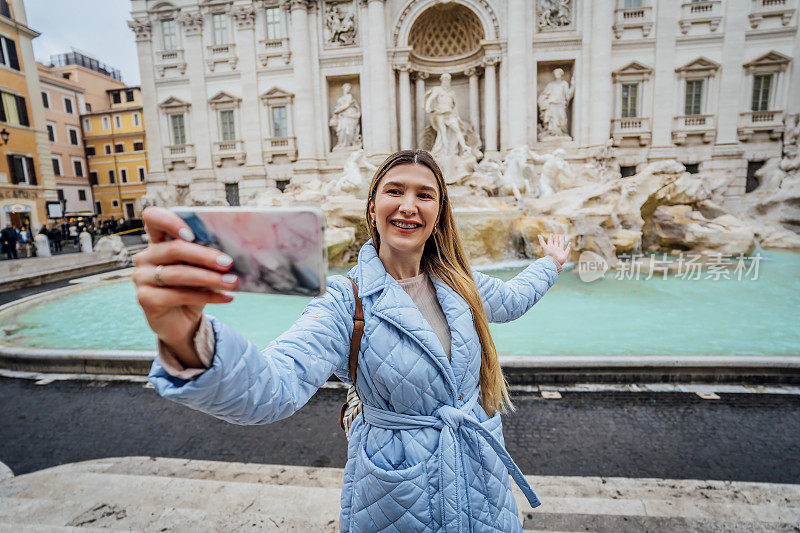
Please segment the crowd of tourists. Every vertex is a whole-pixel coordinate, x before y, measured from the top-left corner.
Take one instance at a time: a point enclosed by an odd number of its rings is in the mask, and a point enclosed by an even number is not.
[[[40,227],[37,233],[47,237],[51,254],[62,253],[70,251],[79,252],[79,236],[84,231],[90,234],[93,238],[117,232],[118,222],[115,218],[97,222],[78,220],[69,220],[58,223],[51,223]],[[15,226],[10,220],[0,232],[0,244],[2,248],[2,257],[6,259],[13,259],[34,257],[38,254],[35,242],[35,234],[28,225]],[[71,248],[67,251],[64,247]]]

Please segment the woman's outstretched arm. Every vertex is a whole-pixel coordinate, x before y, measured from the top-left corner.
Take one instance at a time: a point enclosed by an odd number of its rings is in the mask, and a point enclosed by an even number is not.
[[[290,329],[273,341],[262,351],[236,331],[215,318],[209,317],[214,330],[215,351],[211,367],[193,380],[184,380],[169,374],[158,359],[153,363],[149,378],[160,395],[227,421],[238,424],[264,424],[288,417],[303,406],[333,373],[346,380],[350,339],[353,328],[353,313],[354,303],[350,284],[341,276],[330,278],[326,293],[311,302]]]
[[[539,236],[540,243],[546,255],[538,259],[512,279],[506,282],[473,269],[473,275],[487,315],[489,322],[506,322],[514,320],[526,313],[547,291],[556,281],[562,265],[569,256],[571,245],[570,241],[565,245],[563,236],[551,234],[546,241]]]

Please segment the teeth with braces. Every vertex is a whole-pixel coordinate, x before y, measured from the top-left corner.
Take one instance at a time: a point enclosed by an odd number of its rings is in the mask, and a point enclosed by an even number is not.
[[[421,226],[420,224],[412,223],[406,223],[398,221],[392,221],[393,224],[401,228],[406,229],[410,229],[415,228]]]

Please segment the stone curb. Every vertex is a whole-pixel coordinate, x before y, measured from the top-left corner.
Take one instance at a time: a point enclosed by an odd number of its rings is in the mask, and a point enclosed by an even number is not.
[[[0,463],[0,483],[7,479],[14,478],[14,473],[8,466],[1,462]]]

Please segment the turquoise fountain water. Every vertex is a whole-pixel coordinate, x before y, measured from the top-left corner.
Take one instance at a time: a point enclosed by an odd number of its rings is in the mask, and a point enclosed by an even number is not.
[[[790,355],[800,355],[800,253],[763,250],[757,280],[751,275],[739,280],[661,278],[617,280],[612,272],[604,279],[590,283],[582,282],[574,272],[563,273],[557,283],[531,311],[517,321],[491,326],[499,353],[507,355],[636,355],[659,354]],[[4,322],[5,342],[30,347],[108,349],[155,349],[155,341],[136,302],[133,284],[128,280],[93,287],[30,306]],[[262,347],[288,328],[310,300],[300,297],[255,295],[241,293],[232,304],[208,306],[208,311],[234,327]],[[521,270],[517,268],[486,271],[507,281]]]

